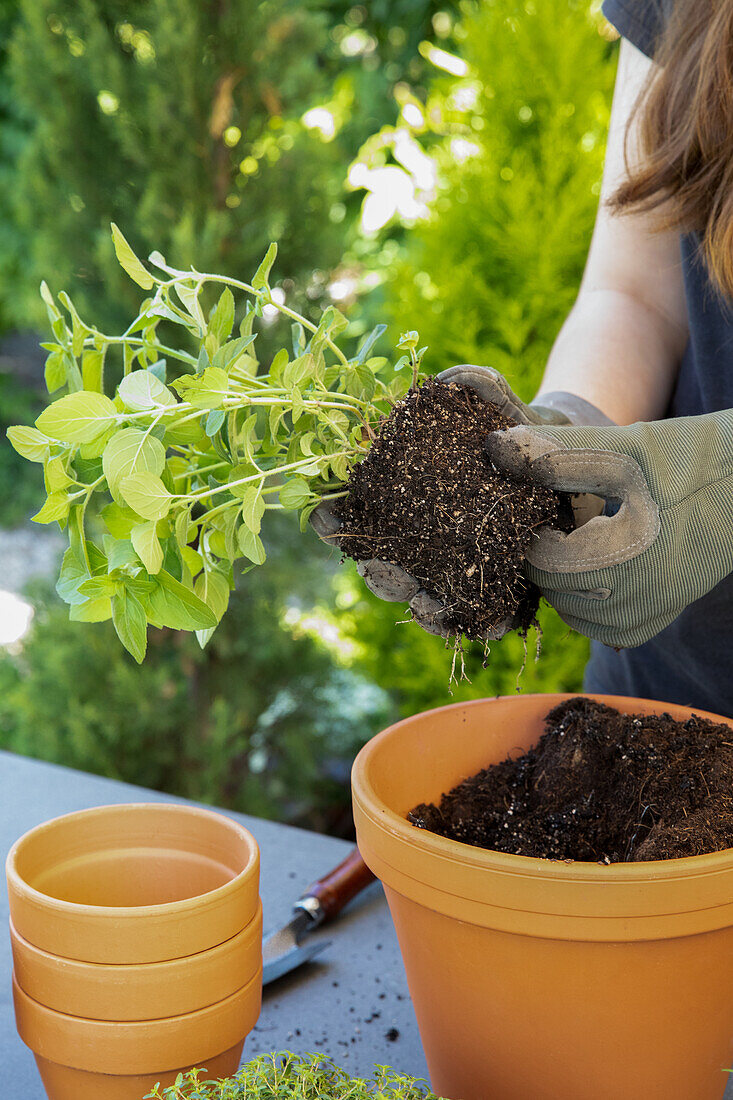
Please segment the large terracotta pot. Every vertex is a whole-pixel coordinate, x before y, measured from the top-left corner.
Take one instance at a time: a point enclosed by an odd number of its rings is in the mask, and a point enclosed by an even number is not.
[[[134,964],[172,960],[210,949],[238,934],[254,916],[258,905],[259,853],[252,835],[233,820],[211,811],[182,805],[141,803],[91,809],[56,818],[28,832],[12,846],[6,864],[11,919],[16,932],[35,947],[59,956],[88,962]]]
[[[85,1019],[56,1012],[29,998],[13,980],[13,989],[17,1027],[22,1040],[33,1050],[43,1083],[50,1100],[140,1100],[158,1080],[163,1085],[173,1084],[178,1073],[197,1065],[206,1068],[209,1076],[229,1076],[235,1072],[240,1062],[244,1039],[256,1022],[260,1010],[262,982],[260,968],[248,985],[224,1001],[189,1014],[162,1019],[120,1023]]]
[[[358,845],[365,862],[383,882],[397,932],[434,1090],[454,1100],[698,1100],[721,1100],[733,1059],[733,849],[702,856],[667,861],[611,865],[555,862],[480,850],[412,827],[404,816],[418,802],[436,800],[460,780],[535,743],[543,731],[543,716],[568,695],[537,695],[483,700],[441,708],[403,721],[374,737],[357,756],[352,778]],[[694,713],[686,708],[631,698],[595,697],[625,712],[668,713],[681,720]]]

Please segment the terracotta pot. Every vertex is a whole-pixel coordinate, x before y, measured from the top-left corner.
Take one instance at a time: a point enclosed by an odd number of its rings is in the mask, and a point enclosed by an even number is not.
[[[140,1100],[158,1080],[164,1085],[174,1082],[176,1074],[197,1065],[205,1067],[211,1076],[227,1076],[235,1072],[240,1060],[244,1038],[257,1021],[261,999],[261,972],[260,968],[248,985],[223,1001],[198,1011],[165,1019],[122,1023],[84,1019],[56,1012],[28,997],[13,980],[13,989],[17,1028],[22,1039],[33,1051],[49,1100]]]
[[[15,976],[19,986],[28,996],[56,1011],[92,1019],[125,1021],[146,1020],[193,1012],[224,999],[243,987],[262,966],[262,908],[260,903],[255,916],[242,932],[216,947],[185,958],[160,963],[107,965],[66,959],[40,950],[19,936],[11,921],[10,930]]]
[[[258,907],[259,859],[258,846],[248,831],[231,819],[211,811],[175,804],[131,804],[86,810],[52,820],[28,832],[12,847],[6,863],[11,918],[16,932],[30,944],[53,955],[95,963],[137,964],[173,960],[206,951],[238,935],[254,916]]]
[[[354,765],[352,780],[358,845],[365,862],[383,882],[396,927],[433,1086],[438,1095],[465,1100],[721,1100],[733,1059],[733,849],[678,860],[611,865],[554,862],[481,850],[412,827],[404,815],[420,801],[435,801],[459,781],[489,764],[530,747],[543,732],[543,717],[567,695],[538,695],[484,700],[441,708],[405,720],[379,734],[362,749]],[[595,697],[625,712],[667,712],[682,720],[694,712],[683,707],[619,697]]]

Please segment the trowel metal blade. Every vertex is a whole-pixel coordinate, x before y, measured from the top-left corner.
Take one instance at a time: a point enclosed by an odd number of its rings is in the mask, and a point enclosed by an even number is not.
[[[283,927],[267,935],[263,941],[263,986],[289,972],[320,954],[332,942],[322,940],[303,944],[299,943],[300,938],[307,934],[313,923],[307,913],[301,910]]]

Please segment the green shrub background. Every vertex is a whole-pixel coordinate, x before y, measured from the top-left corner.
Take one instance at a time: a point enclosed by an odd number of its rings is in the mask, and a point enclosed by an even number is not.
[[[390,323],[383,348],[405,328],[419,329],[432,372],[461,361],[499,367],[525,400],[533,395],[551,344],[576,294],[595,214],[616,55],[600,16],[585,0],[484,0],[440,5],[418,0],[357,6],[326,1],[305,6],[286,0],[235,0],[220,24],[198,3],[17,0],[0,13],[10,44],[0,47],[0,272],[0,325],[8,329],[37,325],[37,283],[43,275],[55,291],[66,287],[90,319],[119,325],[137,295],[115,263],[106,227],[113,218],[142,254],[157,246],[175,263],[248,274],[271,237],[281,244],[277,276],[289,297],[312,312],[329,300],[329,284],[346,279],[353,337],[378,320]],[[449,688],[450,655],[442,642],[404,621],[404,609],[373,599],[350,566],[287,523],[271,531],[267,566],[243,578],[225,621],[203,653],[192,639],[153,631],[150,659],[139,669],[114,641],[108,625],[69,624],[65,609],[48,588],[35,588],[36,623],[18,651],[0,653],[0,747],[261,815],[346,835],[349,831],[348,765],[361,743],[393,718],[460,699],[515,692],[579,690],[588,645],[545,608],[543,652],[535,663],[533,636],[525,671],[522,639],[512,636],[492,645],[487,668],[472,648],[465,654],[467,679]],[[355,165],[401,171],[428,214],[418,219],[397,213],[376,232],[364,232]],[[23,469],[0,516],[0,526],[12,526],[27,512],[37,470]],[[434,186],[399,157],[405,141],[430,162]],[[450,75],[429,60],[436,47],[467,63],[465,75]],[[313,106],[328,110],[335,132],[326,136],[302,121]],[[0,472],[13,460],[3,442]]]

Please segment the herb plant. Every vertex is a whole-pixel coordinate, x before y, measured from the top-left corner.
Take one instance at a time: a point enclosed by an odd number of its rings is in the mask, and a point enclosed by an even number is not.
[[[406,333],[398,345],[407,353],[393,366],[371,353],[385,326],[377,325],[350,359],[335,340],[348,323],[338,309],[327,307],[316,326],[273,296],[269,282],[277,246],[271,245],[250,283],[220,275],[175,269],[156,251],[148,258],[154,274],[139,260],[117,227],[111,226],[119,264],[142,289],[152,292],[123,334],[111,337],[82,320],[66,293],[55,300],[45,283],[40,287],[53,332],[44,373],[49,392],[59,394],[31,426],[10,427],[7,438],[23,457],[43,464],[48,499],[33,519],[40,523],[58,522],[70,535],[57,586],[75,621],[112,620],[120,640],[139,663],[145,657],[148,625],[195,631],[203,647],[227,608],[236,565],[246,571],[264,562],[266,554],[260,535],[264,515],[271,510],[299,511],[302,529],[316,504],[343,496],[350,468],[366,454],[381,416],[417,381],[421,355],[416,332]],[[269,305],[292,321],[292,348],[280,348],[264,372],[257,359],[255,322]],[[101,504],[102,539],[89,537],[90,501]],[[187,334],[164,344],[157,331],[163,319]],[[112,398],[106,395],[105,374],[115,362],[121,376]],[[232,332],[237,308],[233,290],[246,298],[236,336]],[[214,306],[206,313],[202,304],[212,287],[223,287]]]
[[[259,1056],[243,1066],[234,1077],[216,1082],[206,1081],[201,1071],[195,1069],[188,1074],[179,1076],[175,1084],[166,1088],[155,1087],[143,1100],[325,1100],[439,1100],[418,1079],[397,1074],[387,1067],[377,1065],[372,1081],[352,1077],[334,1064],[332,1060],[321,1054],[312,1054],[302,1057],[285,1052]]]

